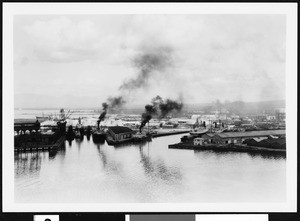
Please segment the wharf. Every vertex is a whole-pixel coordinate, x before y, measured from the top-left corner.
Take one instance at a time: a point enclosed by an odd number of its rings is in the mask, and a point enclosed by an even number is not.
[[[194,145],[190,143],[178,143],[176,144],[172,144],[168,146],[171,149],[183,149],[202,150],[225,151],[228,152],[228,151],[239,152],[262,152],[267,153],[265,152],[272,153],[279,153],[284,154],[286,153],[286,149],[276,149],[260,147],[250,146],[245,145],[241,144],[212,144],[198,145]]]
[[[190,130],[180,129],[175,129],[173,130],[158,130],[157,133],[152,134],[152,136],[153,138],[158,137],[165,136],[174,135],[178,134],[189,133]]]
[[[56,150],[63,146],[63,145],[65,141],[65,135],[62,135],[54,144],[44,145],[46,144],[38,145],[34,145],[23,147],[14,147],[14,151],[16,152],[23,151],[31,151],[48,150]]]

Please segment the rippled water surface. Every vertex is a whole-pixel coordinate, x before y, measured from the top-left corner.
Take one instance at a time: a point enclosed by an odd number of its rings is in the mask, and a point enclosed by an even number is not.
[[[177,143],[182,135],[175,135],[166,137],[154,138],[152,142],[141,144],[132,144],[116,147],[105,144],[97,144],[85,136],[82,141],[74,140],[70,143],[66,141],[65,147],[55,152],[36,152],[15,154],[15,202],[30,203],[42,202],[49,203],[122,203],[165,202],[175,203],[196,202],[274,202],[285,201],[286,159],[280,156],[242,153],[183,150],[168,149],[168,144]]]

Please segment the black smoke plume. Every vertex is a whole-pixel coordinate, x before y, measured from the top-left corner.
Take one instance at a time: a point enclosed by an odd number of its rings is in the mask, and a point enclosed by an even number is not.
[[[142,118],[140,128],[139,128],[141,133],[142,128],[151,120],[153,116],[157,116],[160,119],[165,117],[169,114],[174,112],[179,112],[181,111],[183,107],[183,103],[182,102],[178,102],[174,100],[168,99],[165,102],[160,96],[156,96],[151,100],[152,105],[149,104],[145,106],[145,111],[142,115]]]
[[[179,112],[181,111],[183,107],[183,104],[184,103],[169,99],[163,100],[163,98],[158,95],[157,96],[153,98],[151,102],[157,111],[158,118],[163,118],[167,116],[169,114],[175,112]]]
[[[106,111],[108,107],[108,105],[105,101],[104,103],[102,103],[103,110]]]
[[[116,109],[120,109],[126,102],[124,98],[122,96],[119,96],[115,97],[109,97],[107,100],[107,107],[112,110]]]
[[[164,72],[166,68],[170,67],[173,63],[172,54],[172,49],[168,47],[159,47],[161,48],[157,48],[150,52],[146,52],[138,55],[138,56],[133,59],[133,66],[138,70],[137,74],[138,75],[133,78],[126,81],[121,85],[119,89],[121,90],[125,90],[129,91],[147,86],[149,80],[154,73],[154,72],[158,72],[160,73]]]
[[[99,128],[101,121],[103,121],[107,113],[108,109],[113,111],[119,109],[126,103],[123,97],[121,96],[117,96],[119,97],[109,97],[107,100],[107,102],[102,103],[103,111],[100,115],[97,121],[97,127]]]
[[[161,110],[160,114],[160,118],[164,118],[165,117],[170,113],[174,111],[179,112],[181,111],[183,107],[183,103],[179,103],[173,100],[169,99],[168,99],[164,102],[159,104],[160,112]]]

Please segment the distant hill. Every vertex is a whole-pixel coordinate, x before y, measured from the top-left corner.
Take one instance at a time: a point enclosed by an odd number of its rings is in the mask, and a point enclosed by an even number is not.
[[[233,112],[239,114],[252,114],[265,112],[266,113],[274,113],[274,109],[277,108],[285,108],[285,100],[275,100],[271,101],[249,102],[237,101],[225,103],[218,103],[218,104],[211,102],[213,103],[199,104],[189,104],[185,105],[185,109],[189,111],[193,111],[197,110],[208,111],[208,112],[212,110],[222,109],[223,108],[231,112]]]
[[[15,108],[32,109],[57,109],[61,108],[74,109],[96,109],[100,107],[103,101],[95,96],[86,96],[68,95],[57,97],[59,96],[52,96],[32,94],[17,94],[14,96]],[[195,111],[206,111],[219,109],[224,108],[230,111],[242,114],[255,113],[261,113],[264,111],[268,113],[273,112],[275,108],[285,108],[285,100],[274,100],[272,101],[250,102],[239,101],[224,103],[207,103],[185,104],[183,110],[184,112]],[[144,111],[144,105],[142,104],[140,105],[129,105],[123,110],[126,112],[140,113]]]
[[[257,111],[262,112],[260,111],[270,112],[274,112],[272,111],[276,108],[285,108],[285,100],[274,100],[272,101],[253,102],[250,102],[246,103],[246,108],[253,111]]]
[[[14,96],[14,100],[15,108],[19,108],[46,109],[56,109],[63,108],[74,109],[83,107],[84,108],[93,108],[101,106],[101,105],[103,101],[100,101],[97,97],[93,96],[77,96],[73,95],[57,96],[52,96],[33,94],[17,94]]]

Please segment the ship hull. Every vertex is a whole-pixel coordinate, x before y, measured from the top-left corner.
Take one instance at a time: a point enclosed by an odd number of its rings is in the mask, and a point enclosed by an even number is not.
[[[103,143],[105,141],[106,137],[106,133],[102,132],[96,132],[92,133],[92,138],[94,142],[101,142]]]
[[[190,131],[190,135],[195,136],[200,136],[208,132],[208,130],[196,130],[194,131]]]

